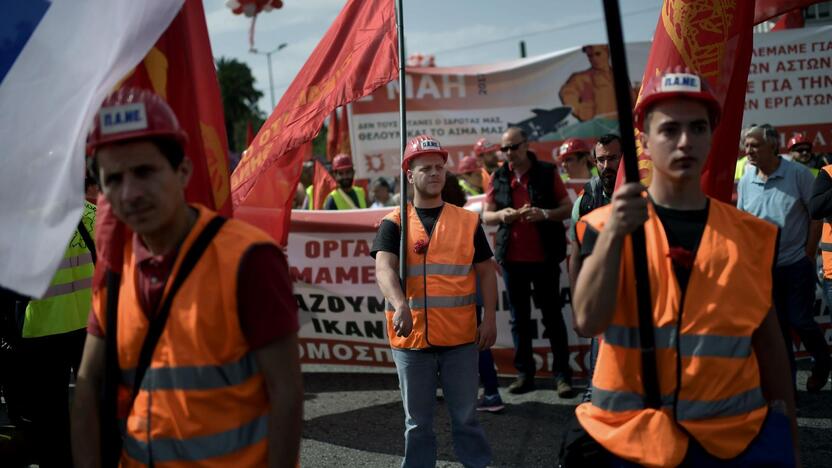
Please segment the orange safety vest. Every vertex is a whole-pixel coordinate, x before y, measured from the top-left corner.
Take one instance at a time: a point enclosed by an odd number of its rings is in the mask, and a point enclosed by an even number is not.
[[[152,458],[156,467],[185,467],[195,463],[207,467],[243,466],[265,466],[267,462],[267,442],[269,402],[264,381],[240,327],[237,305],[237,274],[241,258],[252,245],[274,242],[266,234],[246,224],[231,219],[225,223],[181,286],[172,303],[170,314],[132,408],[127,416],[121,466],[146,466]],[[140,305],[135,283],[136,262],[131,242],[127,242],[124,251],[124,262],[119,296],[117,342],[119,365],[122,370],[123,385],[119,392],[120,414],[126,413],[127,398],[133,387],[132,378],[149,325],[148,319]],[[197,206],[200,213],[197,221],[181,246],[170,279],[175,277],[185,254],[215,213],[202,206]],[[95,293],[93,311],[102,327],[106,327],[106,292]],[[171,287],[172,280],[166,285],[165,296]]]
[[[828,279],[832,279],[832,223],[828,222],[828,218],[823,223],[820,247],[823,267],[824,278]],[[832,165],[828,165],[821,168],[832,178]]]
[[[477,327],[476,316],[476,276],[473,268],[474,248],[473,239],[480,220],[477,214],[445,202],[429,237],[413,206],[408,204],[407,247],[407,283],[406,292],[408,303],[412,311],[413,329],[408,337],[397,337],[392,324],[393,308],[388,300],[386,309],[388,338],[392,347],[403,349],[422,349],[434,346],[453,346],[472,343],[476,340]],[[383,218],[400,225],[399,209],[397,208]],[[426,252],[416,253],[413,247],[420,241],[427,244]]]
[[[482,183],[483,191],[487,192],[490,186],[491,176],[485,168],[483,168],[485,167],[481,168],[482,179]]]
[[[594,439],[617,456],[646,466],[676,466],[684,459],[688,445],[688,436],[694,437],[711,455],[729,460],[740,454],[757,435],[767,414],[767,403],[761,391],[758,364],[752,346],[752,335],[771,310],[772,272],[777,233],[777,227],[711,198],[707,222],[696,256],[686,292],[681,292],[673,270],[666,234],[653,206],[649,204],[649,220],[644,224],[656,344],[658,378],[662,400],[661,409],[644,409],[635,285],[631,244],[624,243],[615,314],[603,335],[592,383],[592,400],[577,407],[576,414],[581,424]],[[608,204],[584,216],[578,224],[578,239],[583,239],[587,224],[601,231],[612,207]]]

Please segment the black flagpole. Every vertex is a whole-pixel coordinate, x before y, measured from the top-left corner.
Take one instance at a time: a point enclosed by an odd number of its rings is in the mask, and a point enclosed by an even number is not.
[[[634,132],[631,96],[631,86],[628,73],[618,0],[603,0],[607,32],[614,78],[620,134],[621,138],[626,183],[640,182]],[[642,368],[642,379],[645,395],[645,407],[658,409],[661,405],[661,397],[658,383],[654,329],[653,322],[644,227],[640,226],[631,234],[634,262]]]
[[[396,4],[399,62],[399,105],[400,153],[400,160],[403,160],[405,147],[407,143],[406,119],[405,50],[403,15],[403,0],[397,0]],[[400,228],[399,261],[399,274],[402,292],[406,295],[407,264],[406,260],[407,254],[407,190],[408,184],[403,166],[400,171]]]

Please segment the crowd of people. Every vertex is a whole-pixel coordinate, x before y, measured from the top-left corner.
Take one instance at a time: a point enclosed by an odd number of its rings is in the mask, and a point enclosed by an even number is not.
[[[651,187],[632,182],[615,185],[623,157],[622,139],[611,133],[592,141],[571,138],[561,145],[554,165],[535,155],[523,129],[509,126],[495,145],[481,138],[452,174],[447,169],[448,152],[437,139],[424,134],[409,140],[401,163],[411,190],[406,212],[401,212],[394,187],[386,179],[373,180],[366,191],[355,184],[353,162],[347,154],[333,158],[330,173],[338,185],[324,198],[324,210],[395,206],[381,221],[371,250],[378,286],[386,300],[387,333],[400,384],[405,419],[403,467],[435,467],[437,446],[433,423],[437,387],[441,387],[450,415],[455,455],[467,467],[486,467],[492,460],[491,445],[477,419],[477,411],[498,412],[505,409],[490,348],[497,340],[497,269],[508,293],[516,378],[505,390],[514,395],[537,391],[532,299],[551,352],[554,389],[562,399],[576,396],[569,359],[567,326],[591,341],[590,378],[561,446],[561,466],[706,466],[727,461],[733,466],[799,466],[795,410],[796,370],[791,334],[798,336],[814,362],[805,390],[819,393],[827,384],[832,366],[828,345],[812,311],[820,250],[825,301],[832,305],[832,165],[819,163],[808,140],[796,135],[781,156],[779,133],[769,125],[753,125],[742,132],[737,207],[706,196],[699,183],[721,109],[706,83],[694,74],[668,72],[647,83],[634,113],[642,150],[654,163]],[[239,220],[225,219],[203,206],[186,203],[184,192],[193,168],[184,154],[185,135],[168,104],[151,92],[127,88],[106,98],[88,141],[92,177],[87,182],[89,202],[46,296],[34,301],[2,289],[2,358],[18,364],[0,381],[11,419],[36,433],[41,467],[184,464],[294,467],[298,462],[302,423],[303,389],[298,353],[298,311],[284,253],[267,235]],[[102,274],[92,275],[96,259],[93,231],[120,225],[133,233]],[[567,258],[573,317],[564,321],[559,288],[562,262]],[[309,208],[314,200],[314,163],[305,163],[299,192]],[[402,217],[406,218],[407,280],[398,277]],[[112,209],[112,219],[95,225],[97,188]],[[631,234],[642,231],[647,256],[637,259]],[[573,202],[563,181],[581,181],[584,189]],[[480,213],[464,208],[468,197],[485,194]],[[119,114],[138,106],[141,120],[125,125]],[[71,371],[77,376],[71,414],[67,389]],[[646,278],[632,273],[640,260],[646,261]],[[497,226],[492,248],[483,225]]]

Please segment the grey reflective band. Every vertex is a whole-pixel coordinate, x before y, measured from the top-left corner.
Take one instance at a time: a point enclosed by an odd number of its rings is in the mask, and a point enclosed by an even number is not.
[[[425,298],[427,301],[427,308],[446,308],[459,307],[476,304],[476,294],[469,294],[471,295],[459,296],[443,296],[413,297],[409,299],[408,304],[411,309],[425,309]],[[386,311],[394,311],[393,306],[386,300]]]
[[[154,462],[197,461],[227,455],[257,443],[265,438],[268,432],[268,418],[265,414],[238,428],[210,435],[181,439],[168,438],[160,439],[153,439],[149,444],[129,436],[125,436],[124,449],[128,456],[144,464],[150,464],[149,445],[152,450]]]
[[[593,386],[591,392],[591,401],[592,405],[604,410],[612,412],[618,412],[638,410],[644,409],[644,395],[635,392],[604,390]],[[663,395],[662,400],[662,406],[671,406],[673,401],[673,395]]]
[[[463,276],[467,275],[472,269],[472,265],[440,264],[429,263],[424,265],[425,274],[430,275]],[[408,265],[408,276],[421,276],[423,273],[423,265]]]
[[[752,344],[751,337],[739,337],[712,335],[682,335],[680,338],[680,348],[682,356],[713,357],[740,358],[748,358],[751,354]]]
[[[628,327],[616,325],[609,325],[605,332],[603,337],[604,341],[610,344],[622,347],[635,349],[639,348],[639,331],[637,327]],[[666,326],[654,328],[656,348],[663,349],[675,347],[676,326]]]
[[[733,336],[696,334],[683,334],[680,338],[680,351],[683,356],[692,357],[712,357],[745,358],[751,356],[751,337],[741,336],[737,337]],[[634,349],[639,349],[639,328],[610,325],[604,333],[604,340],[611,345]],[[676,326],[655,327],[655,340],[657,349],[675,349]]]
[[[832,251],[832,243],[821,242],[820,245],[820,249],[823,251],[828,251],[826,252]]]
[[[696,420],[735,416],[748,413],[756,409],[766,406],[767,402],[763,396],[760,388],[757,387],[748,391],[723,399],[710,401],[702,400],[679,400],[677,406],[677,418],[680,420]]]
[[[41,299],[67,294],[91,288],[92,287],[93,277],[89,277],[87,278],[80,279],[70,282],[57,285],[51,285],[47,290]]]
[[[152,367],[147,370],[141,388],[145,390],[168,390],[172,389],[187,390],[204,390],[221,388],[241,384],[256,374],[259,370],[252,354],[248,353],[243,358],[236,362],[217,366]],[[133,384],[135,369],[122,370],[123,381],[132,387]]]
[[[83,265],[92,264],[92,257],[91,253],[87,252],[80,255],[64,258],[59,265],[59,269],[78,267]]]
[[[677,420],[699,420],[741,415],[765,406],[767,403],[759,387],[721,400],[679,400],[677,404]],[[644,395],[635,392],[604,390],[593,386],[591,392],[591,401],[592,405],[609,412],[619,412],[639,410],[644,409]],[[674,395],[663,395],[662,400],[662,406],[668,407],[673,405]]]

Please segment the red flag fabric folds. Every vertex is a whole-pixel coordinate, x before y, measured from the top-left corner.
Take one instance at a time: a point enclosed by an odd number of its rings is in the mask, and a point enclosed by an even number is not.
[[[227,216],[231,216],[230,178],[228,170],[228,148],[221,97],[208,35],[204,10],[201,0],[186,0],[180,12],[141,63],[123,81],[121,86],[149,89],[168,102],[189,138],[185,153],[193,163],[193,173],[186,191],[186,200],[200,203]],[[107,268],[120,272],[122,247],[130,237],[129,229],[116,219],[105,198],[99,197],[97,212],[96,243],[99,251],[94,283],[100,286]]]
[[[394,7],[392,0],[349,0],[285,93],[272,114],[260,130],[254,142],[231,177],[232,201],[236,216],[253,223],[268,232],[282,245],[286,245],[291,199],[299,178],[302,160],[296,149],[302,144],[314,138],[328,115],[336,108],[366,95],[398,76],[397,37]],[[289,192],[275,187],[292,187]]]
[[[338,154],[339,136],[340,127],[338,123],[338,117],[337,110],[333,110],[329,118],[326,143],[326,155],[328,160],[332,161],[334,157]]]
[[[312,201],[314,209],[318,210],[322,209],[327,196],[338,187],[337,181],[332,176],[320,162],[316,160],[315,164],[313,184],[314,188],[313,190],[314,198]]]

